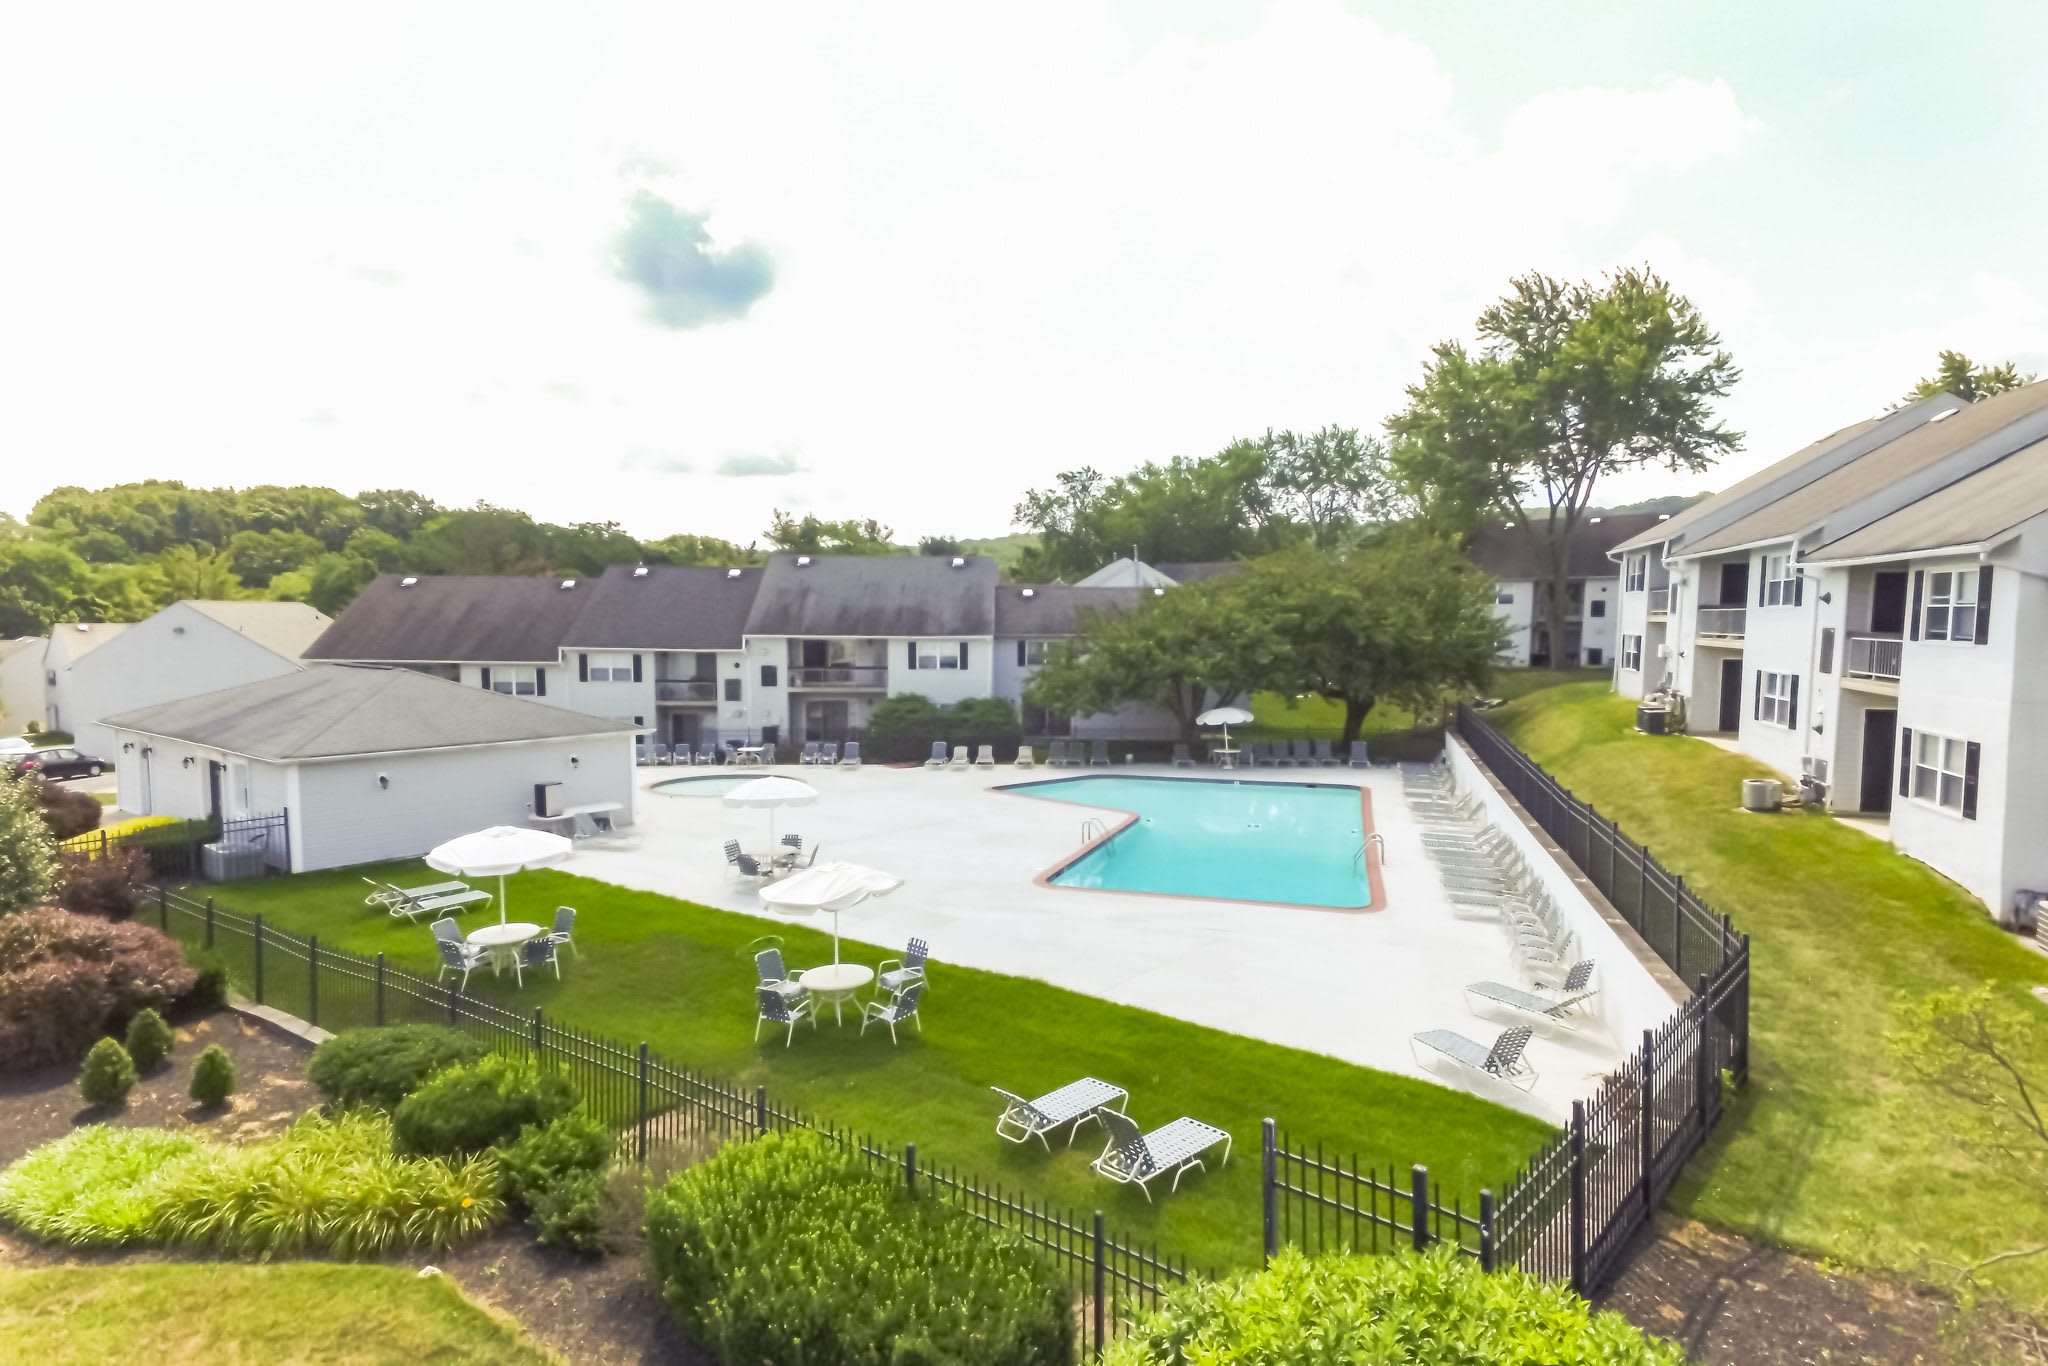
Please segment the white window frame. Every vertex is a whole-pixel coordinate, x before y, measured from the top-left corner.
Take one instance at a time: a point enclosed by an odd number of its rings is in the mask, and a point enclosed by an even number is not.
[[[1641,672],[1643,645],[1643,636],[1639,634],[1628,634],[1621,637],[1620,663],[1624,671]]]
[[[1798,575],[1790,554],[1782,555],[1766,555],[1763,559],[1763,571],[1764,585],[1763,604],[1770,607],[1795,605],[1798,594],[1797,581]]]
[[[1963,814],[1964,788],[1968,746],[1964,739],[1939,733],[1916,729],[1913,736],[1912,770],[1909,796],[1918,803],[1959,816]]]
[[[250,769],[248,761],[230,759],[228,766],[228,792],[229,812],[230,818],[246,818],[253,814]]]
[[[916,670],[959,670],[961,641],[930,641],[920,640],[915,642],[915,662],[912,667]]]
[[[1024,667],[1042,667],[1055,642],[1047,639],[1028,639],[1023,642],[1024,650]]]
[[[1758,714],[1760,722],[1788,729],[1793,729],[1797,722],[1792,712],[1794,700],[1793,685],[1797,675],[1765,671],[1762,675]]]
[[[633,657],[630,652],[592,652],[587,655],[587,682],[631,682],[633,677],[632,661]]]
[[[1921,633],[1924,640],[1974,644],[1979,610],[1977,599],[1978,575],[1974,569],[1932,571],[1927,572],[1922,610]]]
[[[1629,592],[1645,591],[1647,579],[1648,554],[1627,557],[1625,564],[1625,576],[1624,591]]]
[[[491,680],[490,689],[501,694],[526,697],[536,696],[538,692],[538,667],[529,665],[493,666],[490,671]]]

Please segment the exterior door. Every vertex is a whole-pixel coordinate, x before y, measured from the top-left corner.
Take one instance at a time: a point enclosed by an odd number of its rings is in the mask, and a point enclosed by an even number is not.
[[[671,745],[694,751],[700,743],[702,728],[702,718],[699,713],[692,711],[672,713],[671,726]]]
[[[1890,813],[1896,769],[1897,713],[1894,709],[1865,711],[1859,801],[1859,810],[1868,813]]]
[[[1903,636],[1905,630],[1908,598],[1908,574],[1903,571],[1887,571],[1874,574],[1870,624],[1870,630],[1873,635],[1888,636]]]
[[[1710,605],[1737,606],[1746,605],[1748,598],[1749,564],[1747,560],[1725,563],[1720,567],[1718,603]]]
[[[223,765],[217,761],[209,761],[208,769],[209,801],[209,818],[216,822],[221,820],[223,812]]]
[[[1722,659],[1720,671],[1720,688],[1717,729],[1722,732],[1734,732],[1739,730],[1742,704],[1743,661],[1740,657]]]
[[[805,705],[803,740],[808,741],[822,741],[839,742],[847,738],[850,705],[845,701],[809,701]]]

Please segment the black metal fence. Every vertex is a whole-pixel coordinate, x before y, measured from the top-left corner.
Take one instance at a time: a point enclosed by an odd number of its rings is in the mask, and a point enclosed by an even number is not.
[[[746,1088],[679,1066],[654,1054],[644,1042],[634,1048],[548,1019],[538,1008],[529,1015],[462,993],[457,982],[445,985],[374,958],[332,948],[219,906],[214,899],[159,887],[149,917],[181,943],[219,957],[230,976],[257,1001],[328,1030],[425,1022],[451,1026],[502,1050],[561,1068],[578,1086],[592,1112],[618,1135],[622,1157],[643,1165],[766,1133],[801,1128],[820,1132],[921,1198],[932,1199],[1016,1236],[1058,1265],[1073,1292],[1082,1349],[1093,1355],[1189,1276],[1185,1260],[1162,1256],[1156,1246],[1110,1235],[1100,1210],[1089,1219],[920,1156],[914,1142],[896,1150],[772,1101],[764,1087]]]
[[[134,828],[117,833],[90,831],[59,843],[59,851],[93,859],[130,850],[139,850],[148,856],[153,878],[181,881],[218,880],[262,874],[267,868],[290,869],[290,841],[288,813],[281,812],[237,818],[186,820]],[[217,846],[210,855],[206,846]]]
[[[1694,993],[1587,1099],[1574,1102],[1570,1126],[1534,1155],[1498,1195],[1482,1190],[1472,1206],[1433,1187],[1426,1167],[1372,1169],[1352,1157],[1296,1147],[1267,1120],[1263,1156],[1264,1231],[1268,1257],[1286,1242],[1311,1250],[1377,1251],[1449,1243],[1490,1269],[1511,1265],[1592,1294],[1615,1274],[1635,1233],[1647,1222],[1686,1162],[1706,1142],[1722,1112],[1722,1078],[1746,1081],[1748,1050],[1749,940],[1589,805],[1580,802],[1476,715],[1461,707],[1456,730],[1482,762],[1676,973],[1693,970]]]

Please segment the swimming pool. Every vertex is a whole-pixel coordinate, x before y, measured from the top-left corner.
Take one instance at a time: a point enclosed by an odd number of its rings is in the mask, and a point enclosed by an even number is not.
[[[648,790],[665,796],[696,798],[721,797],[741,785],[769,775],[763,772],[749,772],[741,774],[723,774],[671,779],[652,784]]]
[[[1102,776],[1008,785],[1003,792],[1131,813],[1124,825],[1109,819],[1110,835],[1044,878],[1055,886],[1364,910],[1372,905],[1369,859],[1363,856],[1368,834],[1367,802],[1357,787],[1279,782]]]

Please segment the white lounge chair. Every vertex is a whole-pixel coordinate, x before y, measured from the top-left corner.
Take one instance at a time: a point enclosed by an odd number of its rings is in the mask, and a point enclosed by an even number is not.
[[[1597,994],[1597,989],[1590,987],[1591,960],[1583,960],[1573,966],[1566,978],[1567,987],[1557,996],[1544,996],[1502,983],[1485,981],[1468,984],[1465,990],[1469,996],[1533,1019],[1575,1030],[1584,1004]]]
[[[837,766],[856,768],[860,767],[862,763],[859,741],[846,741]]]
[[[939,740],[932,743],[930,755],[923,766],[928,769],[938,769],[946,767],[948,748],[946,742]]]
[[[994,769],[995,764],[995,758],[992,745],[984,744],[978,747],[974,761],[974,767]]]
[[[1503,1031],[1489,1049],[1452,1030],[1433,1030],[1414,1034],[1411,1039],[1411,1049],[1420,1065],[1424,1065],[1423,1049],[1460,1065],[1527,1091],[1535,1085],[1539,1076],[1522,1055],[1533,1032],[1528,1026],[1517,1026]]]
[[[462,891],[426,897],[392,908],[392,914],[401,915],[413,922],[420,913],[441,914],[455,913],[476,906],[488,906],[494,899],[494,894],[486,890],[466,888]]]
[[[1099,1111],[1110,1108],[1121,1111],[1128,1100],[1125,1089],[1092,1077],[1085,1077],[1030,1101],[999,1087],[990,1087],[1006,1100],[1006,1106],[995,1127],[996,1136],[1021,1144],[1036,1136],[1049,1152],[1048,1132],[1064,1126],[1069,1128],[1068,1143],[1070,1147],[1080,1123],[1096,1118]]]
[[[1027,740],[1020,744],[1013,766],[1022,769],[1031,769],[1036,763],[1034,748]]]
[[[951,762],[946,766],[950,769],[965,770],[970,767],[970,756],[969,747],[963,744],[954,747]]]
[[[1120,1111],[1099,1109],[1096,1113],[1109,1135],[1108,1145],[1092,1165],[1095,1171],[1120,1184],[1137,1184],[1150,1203],[1149,1181],[1169,1171],[1173,1174],[1172,1190],[1177,1190],[1178,1181],[1188,1169],[1205,1166],[1201,1156],[1220,1142],[1225,1148],[1219,1166],[1227,1164],[1232,1136],[1219,1128],[1185,1116],[1149,1133],[1142,1133],[1134,1121]]]
[[[380,882],[366,877],[362,880],[374,889],[365,899],[365,905],[392,908],[427,897],[444,895],[467,890],[467,884],[459,881],[451,881],[412,888],[400,888],[388,882]]]

